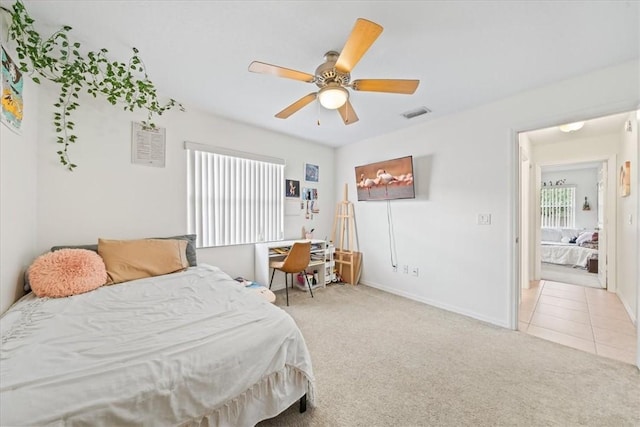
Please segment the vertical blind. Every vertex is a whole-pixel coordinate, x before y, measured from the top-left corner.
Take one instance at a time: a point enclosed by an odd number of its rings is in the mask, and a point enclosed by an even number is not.
[[[197,247],[221,246],[279,240],[283,239],[284,209],[284,161],[275,159],[190,143],[184,143],[187,150],[187,161],[188,227],[189,233],[197,234]]]
[[[541,226],[544,228],[575,228],[575,186],[563,186],[561,187],[542,188],[541,193]]]

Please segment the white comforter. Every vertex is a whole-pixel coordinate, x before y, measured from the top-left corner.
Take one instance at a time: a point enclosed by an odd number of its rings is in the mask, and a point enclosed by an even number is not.
[[[152,426],[179,425],[252,425],[261,419],[274,416],[307,392],[313,401],[313,375],[309,354],[301,333],[290,316],[255,293],[246,289],[215,267],[199,266],[180,273],[103,287],[89,293],[61,299],[38,298],[30,295],[17,302],[2,318],[2,346],[0,350],[0,425],[81,425],[104,426],[141,425]]]
[[[547,242],[543,241],[541,247],[541,261],[549,263],[584,267],[586,268],[589,257],[595,254],[599,254],[597,249],[587,248],[574,244],[555,242]]]

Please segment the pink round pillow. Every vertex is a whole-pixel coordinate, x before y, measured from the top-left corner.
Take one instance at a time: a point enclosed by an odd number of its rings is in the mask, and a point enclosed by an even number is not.
[[[106,283],[107,279],[106,267],[101,257],[94,251],[83,249],[63,249],[47,253],[38,257],[29,268],[28,275],[31,288],[38,297],[64,297],[84,293],[95,289]]]

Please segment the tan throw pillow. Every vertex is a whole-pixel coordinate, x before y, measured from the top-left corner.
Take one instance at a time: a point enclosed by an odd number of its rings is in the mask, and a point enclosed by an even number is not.
[[[186,253],[187,240],[179,240],[144,239],[136,240],[115,240],[99,239],[98,246],[98,254],[103,258],[109,278],[108,284],[114,284],[137,279],[162,275],[184,270],[189,266]]]

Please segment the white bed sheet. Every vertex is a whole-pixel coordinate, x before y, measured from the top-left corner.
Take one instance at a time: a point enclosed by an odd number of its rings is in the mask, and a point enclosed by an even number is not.
[[[182,425],[253,425],[260,420],[274,416],[306,394],[313,405],[313,374],[309,353],[300,331],[287,313],[241,286],[218,268],[198,265],[184,272],[103,287],[88,293],[67,298],[49,299],[28,295],[15,304],[2,318],[2,346],[0,350],[0,425],[81,425],[104,426],[140,425],[149,426]]]
[[[549,263],[576,266],[587,268],[587,260],[593,255],[598,253],[598,249],[586,248],[575,244],[567,243],[542,241],[541,250],[541,261]]]

